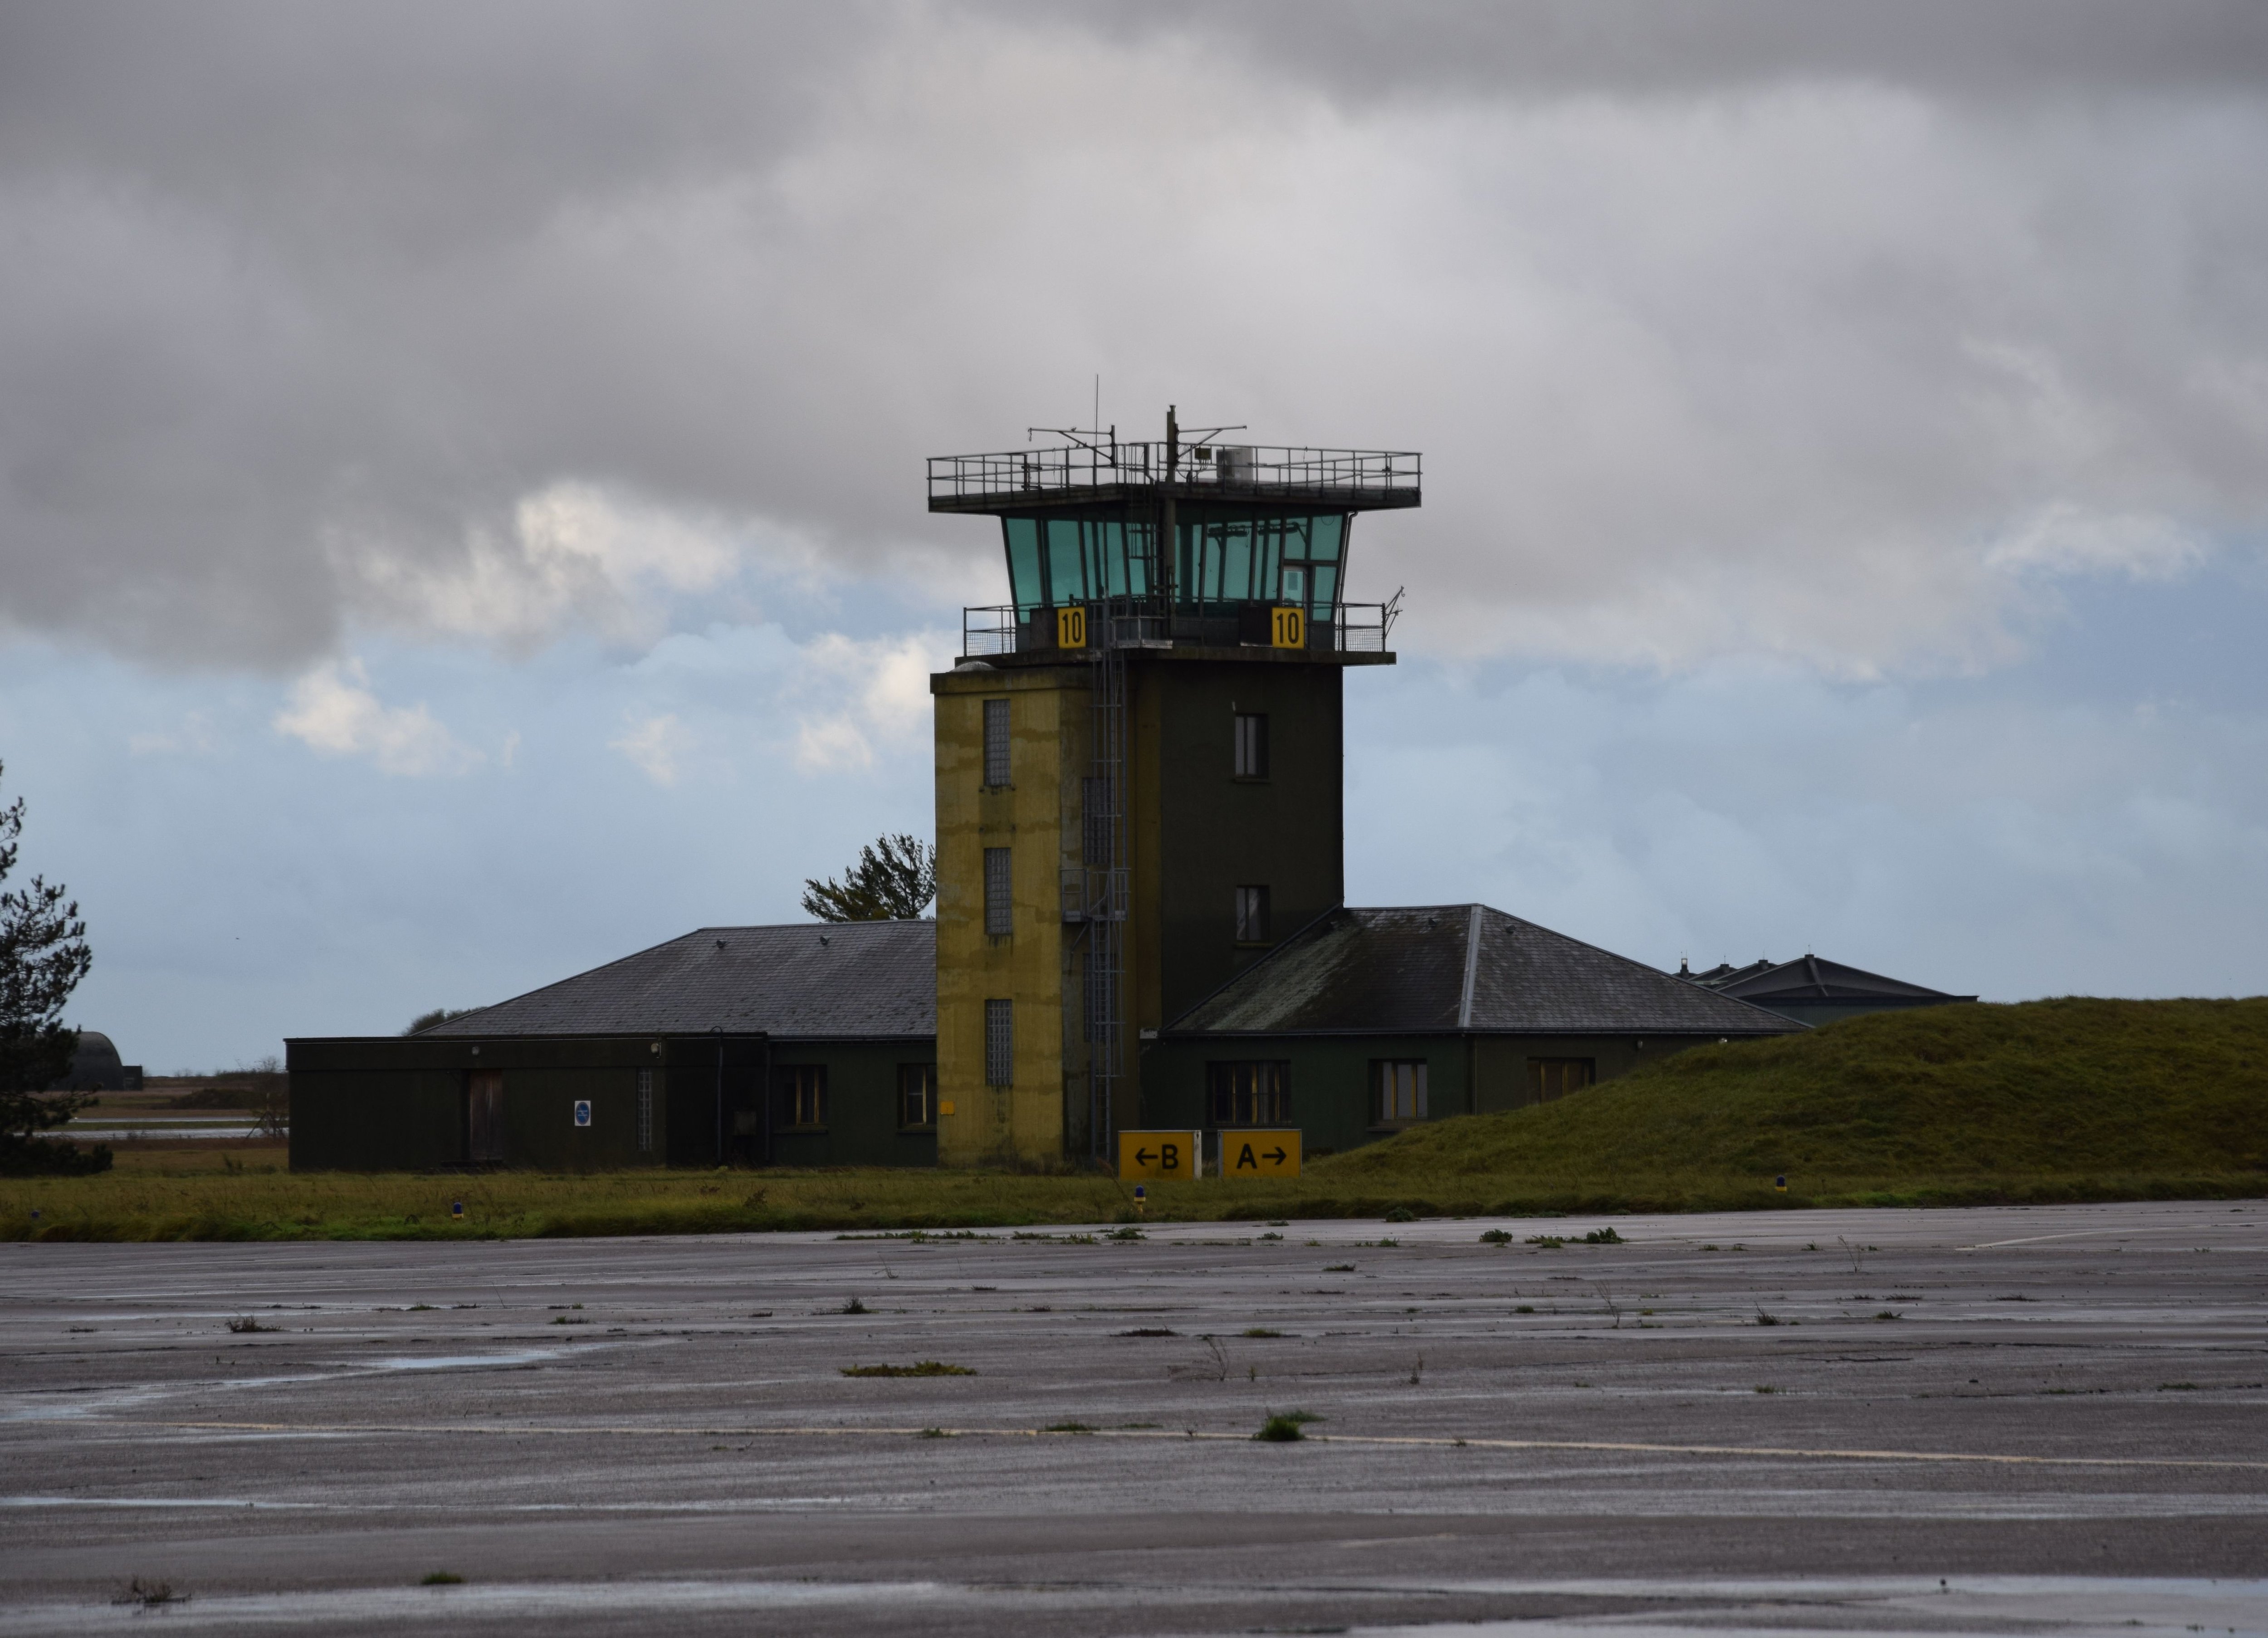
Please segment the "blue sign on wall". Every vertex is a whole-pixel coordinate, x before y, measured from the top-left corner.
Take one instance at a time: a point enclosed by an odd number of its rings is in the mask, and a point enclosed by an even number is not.
[[[579,1128],[587,1128],[593,1125],[593,1106],[590,1100],[575,1100],[573,1106],[574,1125]]]

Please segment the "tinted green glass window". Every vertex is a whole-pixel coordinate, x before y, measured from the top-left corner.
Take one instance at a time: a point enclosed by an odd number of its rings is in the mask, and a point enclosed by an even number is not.
[[[1046,529],[1046,558],[1049,579],[1048,601],[1057,607],[1086,600],[1087,593],[1080,521],[1074,519],[1049,519]]]
[[[1021,615],[1041,605],[1044,600],[1041,578],[1037,522],[1030,518],[1004,518],[1004,529],[1012,587],[1012,597]]]

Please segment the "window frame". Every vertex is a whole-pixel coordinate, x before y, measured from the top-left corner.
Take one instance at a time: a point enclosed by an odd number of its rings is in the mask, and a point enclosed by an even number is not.
[[[1528,1059],[1530,1103],[1552,1101],[1597,1084],[1596,1057],[1561,1056],[1534,1056]],[[1568,1071],[1580,1071],[1580,1084],[1567,1085]]]
[[[1400,1129],[1429,1120],[1429,1058],[1371,1059],[1369,1068],[1370,1127],[1373,1130]],[[1398,1079],[1395,1071],[1413,1071],[1407,1091],[1413,1113],[1400,1113],[1399,1106],[1404,1088],[1397,1085],[1389,1097],[1388,1080]]]
[[[1014,1030],[1012,999],[989,998],[985,1000],[984,1068],[987,1086],[997,1088],[1011,1088],[1014,1083]]]
[[[898,1130],[905,1133],[934,1133],[937,1129],[938,1101],[938,1066],[932,1062],[902,1063],[897,1066],[896,1111]],[[921,1118],[908,1118],[915,1098],[921,1100]]]
[[[774,1084],[781,1101],[783,1117],[779,1129],[784,1133],[814,1133],[828,1131],[828,1076],[826,1064],[777,1065],[774,1066]],[[811,1119],[804,1119],[806,1101]]]
[[[1270,725],[1268,712],[1233,712],[1233,778],[1241,782],[1267,783],[1270,777]]]
[[[1266,884],[1240,884],[1234,889],[1233,923],[1235,945],[1249,947],[1267,946],[1272,942],[1270,933],[1271,912],[1270,887]]]
[[[990,937],[1011,937],[1013,926],[1012,864],[1010,847],[985,847],[982,850],[984,898],[984,933]]]
[[[981,701],[980,777],[984,789],[1006,789],[1012,785],[1011,701],[1007,696],[988,697]]]
[[[1210,1060],[1205,1066],[1207,1123],[1217,1130],[1246,1130],[1287,1126],[1292,1124],[1291,1061],[1286,1059]],[[1245,1112],[1240,1117],[1240,1101]]]

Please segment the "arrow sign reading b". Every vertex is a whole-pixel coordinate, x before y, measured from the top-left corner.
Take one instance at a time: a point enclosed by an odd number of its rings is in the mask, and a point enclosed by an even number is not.
[[[1135,1154],[1135,1158],[1138,1162],[1144,1165],[1149,1164],[1152,1157],[1152,1152],[1145,1148],[1138,1148]]]

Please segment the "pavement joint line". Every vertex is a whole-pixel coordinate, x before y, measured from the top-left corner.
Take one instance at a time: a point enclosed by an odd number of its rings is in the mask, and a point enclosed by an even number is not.
[[[1190,1430],[1099,1428],[1083,1432],[1025,1428],[836,1427],[649,1427],[474,1424],[309,1424],[170,1420],[80,1416],[22,1419],[21,1422],[90,1422],[188,1431],[424,1435],[726,1437],[911,1437],[933,1433],[956,1437],[1123,1439],[1254,1442],[1253,1435]],[[1749,1457],[2110,1468],[2163,1468],[2229,1471],[2268,1471],[2268,1461],[2220,1458],[2132,1457],[2066,1457],[1996,1453],[1587,1441],[1529,1440],[1441,1435],[1376,1435],[1307,1434],[1301,1442],[1353,1445],[1711,1456]]]

